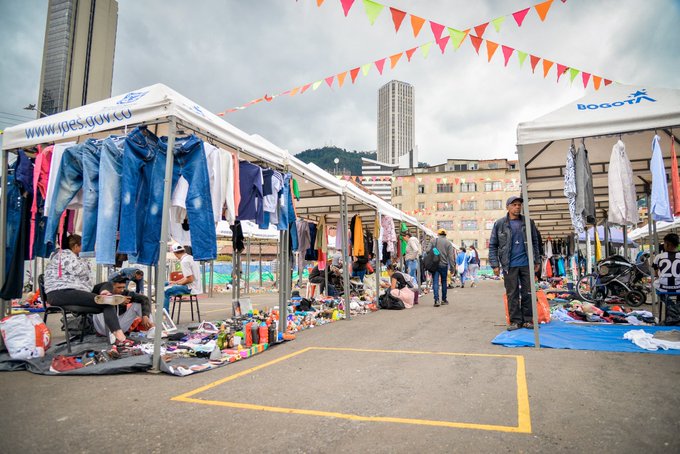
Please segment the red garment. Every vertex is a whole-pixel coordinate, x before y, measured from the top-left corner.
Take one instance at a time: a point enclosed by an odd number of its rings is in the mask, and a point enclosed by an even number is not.
[[[671,140],[671,177],[672,189],[671,193],[673,202],[671,207],[674,215],[676,216],[680,215],[680,175],[678,172],[678,163],[674,145],[675,139],[672,135]]]
[[[29,259],[33,259],[33,252],[34,246],[36,218],[38,209],[37,206],[37,196],[39,192],[45,200],[47,192],[47,187],[52,156],[53,146],[47,147],[44,149],[38,144],[38,154],[35,159],[33,181],[34,195],[31,208],[31,217],[29,239]]]
[[[546,265],[546,277],[553,277],[553,272],[550,260],[547,260]]]

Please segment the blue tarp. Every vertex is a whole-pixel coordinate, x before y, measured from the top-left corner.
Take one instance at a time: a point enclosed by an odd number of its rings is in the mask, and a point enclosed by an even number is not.
[[[567,323],[559,321],[551,321],[551,323],[539,326],[541,347],[550,348],[584,350],[624,352],[650,353],[672,355],[680,355],[680,350],[661,350],[653,351],[642,349],[629,340],[624,339],[623,336],[627,331],[640,329],[652,334],[658,331],[678,330],[678,327],[668,326],[601,325]],[[534,335],[533,330],[525,329],[520,329],[513,331],[504,331],[493,339],[491,343],[508,347],[534,347]]]

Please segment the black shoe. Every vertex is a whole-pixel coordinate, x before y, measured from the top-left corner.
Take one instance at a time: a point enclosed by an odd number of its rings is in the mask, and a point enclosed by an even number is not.
[[[534,326],[533,322],[527,322],[523,323],[522,327],[528,329],[533,329],[534,327]]]
[[[443,305],[447,305],[450,303],[446,300],[442,300],[441,304]]]
[[[440,304],[438,300],[435,300],[434,305],[434,307],[440,307]]]
[[[512,331],[520,329],[522,325],[521,325],[517,323],[512,323],[507,327],[507,331]]]

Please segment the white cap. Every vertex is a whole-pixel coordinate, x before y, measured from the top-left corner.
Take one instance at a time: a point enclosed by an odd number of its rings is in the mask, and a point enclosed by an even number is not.
[[[185,251],[184,247],[182,245],[178,244],[173,244],[171,249],[173,253],[174,252],[181,252]]]

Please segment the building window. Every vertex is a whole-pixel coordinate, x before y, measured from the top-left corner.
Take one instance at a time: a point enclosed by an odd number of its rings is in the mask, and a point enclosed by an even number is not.
[[[453,229],[453,221],[451,220],[444,220],[440,221],[437,221],[437,229],[444,229],[448,231]]]
[[[462,192],[475,192],[477,191],[476,184],[477,183],[461,183],[460,190]]]
[[[461,210],[472,211],[476,210],[477,208],[477,202],[475,201],[463,201],[461,204]]]
[[[393,195],[396,196],[401,196],[402,194],[402,187],[400,186],[398,186],[393,189]]]
[[[488,165],[488,169],[498,169],[498,163],[489,163]]]
[[[486,200],[485,203],[485,209],[488,210],[498,210],[502,209],[502,200]]]
[[[471,247],[469,246],[474,246],[476,249],[478,246],[478,241],[475,239],[464,239],[462,240],[461,241],[461,246],[467,248]]]
[[[461,223],[461,230],[468,231],[478,230],[477,229],[477,220],[462,220]]]
[[[492,230],[494,225],[494,221],[486,221],[485,224],[485,229],[488,230]]]
[[[425,210],[425,202],[418,202],[418,210]]]
[[[489,182],[485,182],[485,191],[498,191],[502,190],[502,182],[500,181],[491,181]]]
[[[444,183],[446,184],[437,184],[437,193],[453,193],[453,184],[449,183]]]
[[[516,164],[514,163],[510,163],[509,165],[509,169],[512,170],[516,170]]]
[[[417,192],[419,194],[425,194],[425,186],[423,185],[418,185]]]
[[[453,203],[445,202],[437,202],[437,211],[453,211]]]
[[[454,171],[467,171],[468,169],[468,164],[454,164]]]

